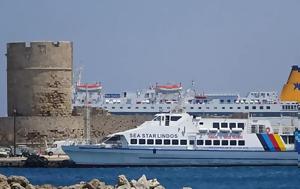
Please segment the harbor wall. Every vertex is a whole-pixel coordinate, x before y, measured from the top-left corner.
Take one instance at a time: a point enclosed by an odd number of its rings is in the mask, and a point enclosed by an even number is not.
[[[18,144],[36,145],[43,146],[45,142],[50,143],[57,140],[72,139],[83,139],[84,133],[84,116],[64,116],[58,117],[30,116],[22,116],[20,117],[16,117],[16,131],[17,135],[16,139]],[[143,115],[118,116],[107,114],[100,115],[91,115],[91,136],[92,142],[98,142],[107,135],[113,133],[126,130],[132,128],[134,128],[144,122],[144,121],[152,119],[152,116],[148,115]],[[13,144],[13,133],[14,117],[0,117],[0,146],[8,146]]]

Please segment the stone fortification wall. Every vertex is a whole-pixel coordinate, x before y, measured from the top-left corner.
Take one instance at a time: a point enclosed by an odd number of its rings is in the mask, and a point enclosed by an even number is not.
[[[53,117],[34,116],[30,117],[23,116],[21,117],[16,117],[17,143],[22,144],[38,144],[42,145],[46,142],[51,143],[56,140],[71,139],[83,139],[84,124],[84,120],[83,116],[75,116]],[[101,115],[95,115],[91,116],[91,138],[93,142],[99,141],[104,137],[109,134],[133,128],[142,123],[146,120],[150,120],[153,116],[117,116],[105,114]],[[0,120],[0,145],[5,146],[13,144],[13,117],[2,117]]]
[[[18,116],[67,116],[71,114],[72,108],[71,100],[72,94],[72,57],[73,51],[72,42],[32,42],[28,44],[22,42],[18,43],[7,43],[7,88],[8,106],[7,108],[9,117],[13,115],[13,110],[16,109]]]

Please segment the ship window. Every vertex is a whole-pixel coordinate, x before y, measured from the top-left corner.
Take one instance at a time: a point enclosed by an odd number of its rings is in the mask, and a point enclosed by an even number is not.
[[[270,106],[266,106],[266,109],[270,109]]]
[[[203,125],[203,122],[199,122],[199,125]]]
[[[222,146],[228,146],[228,140],[222,140]]]
[[[236,128],[236,123],[229,123],[229,125],[230,129],[235,128]]]
[[[228,123],[221,123],[221,128],[228,128]]]
[[[155,142],[156,145],[161,145],[162,144],[162,140],[160,139],[156,139]]]
[[[228,99],[227,102],[230,103],[232,101]]]
[[[127,107],[127,109],[131,109],[131,107]]]
[[[143,107],[143,109],[147,109],[147,107]]]
[[[217,109],[217,107],[214,107],[214,109]]]
[[[262,106],[260,106],[261,111],[263,109],[265,108]]]
[[[120,107],[120,109],[123,109],[123,107]]]
[[[285,105],[284,106],[283,104],[282,109],[285,110]]]
[[[171,121],[177,121],[182,117],[180,116],[172,116],[171,119]]]
[[[238,128],[242,128],[240,129],[244,130],[244,123],[238,123]]]
[[[233,109],[233,107],[230,107],[230,109]]]
[[[245,106],[245,109],[248,110],[249,108],[249,106]]]
[[[139,139],[139,144],[145,144],[145,139]]]
[[[172,140],[172,145],[178,145],[179,144],[178,140]]]
[[[252,106],[252,109],[256,109],[256,106]]]
[[[236,146],[237,143],[236,140],[230,140],[230,146]]]
[[[154,144],[154,140],[152,139],[147,139],[147,144],[151,144],[150,145]]]
[[[170,140],[169,139],[165,139],[164,141],[164,145],[170,145]]]
[[[170,109],[170,107],[167,107],[167,109]]]
[[[222,103],[224,103],[224,100],[222,99],[219,101]]]
[[[115,109],[115,107],[112,107],[112,109]]]
[[[180,145],[187,145],[187,140],[180,140]]]
[[[287,136],[281,136],[285,144],[288,144],[287,140]]]
[[[212,143],[212,141],[210,140],[205,140],[205,145],[211,145]]]
[[[256,125],[251,125],[251,133],[256,133]]]
[[[219,129],[220,128],[219,123],[215,122],[213,124],[213,128]]]
[[[107,109],[106,105],[105,107],[104,105],[104,109]]]
[[[220,140],[213,140],[213,145],[220,145]]]
[[[193,140],[189,140],[189,145],[194,145],[195,143],[195,141]]]
[[[222,109],[225,109],[225,107],[222,107]]]
[[[158,116],[154,118],[153,121],[161,121],[161,116]]]
[[[238,143],[239,146],[245,146],[245,140],[239,140]]]
[[[194,109],[194,107],[190,107],[190,109]]]
[[[206,109],[209,109],[209,107],[206,107]]]
[[[237,109],[241,109],[241,107],[237,107]]]
[[[198,107],[198,109],[201,109],[201,107]]]
[[[197,140],[197,145],[203,145],[204,144],[203,140]]]
[[[153,105],[151,108],[152,109],[154,109]]]
[[[294,144],[294,136],[288,136],[289,140],[289,144]]]
[[[265,126],[263,125],[259,125],[259,133],[264,133],[265,131]]]
[[[139,109],[139,107],[135,107],[135,109]]]
[[[130,142],[132,144],[137,144],[137,139],[131,139]]]

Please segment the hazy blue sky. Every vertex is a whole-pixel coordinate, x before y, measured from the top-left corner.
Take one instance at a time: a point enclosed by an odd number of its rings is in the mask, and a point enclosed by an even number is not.
[[[6,115],[6,43],[14,41],[61,40],[70,40],[74,42],[74,66],[84,65],[84,81],[101,81],[108,92],[117,92],[125,90],[134,90],[146,87],[150,84],[172,82],[182,82],[184,86],[189,87],[193,79],[199,90],[209,92],[238,92],[242,94],[252,90],[271,90],[280,91],[282,86],[287,80],[291,65],[300,64],[300,0],[251,0],[247,1],[237,0],[178,1],[170,0],[143,1],[139,0],[102,1],[98,0],[91,1],[57,0],[46,1],[32,0],[20,1],[0,0],[0,115]]]

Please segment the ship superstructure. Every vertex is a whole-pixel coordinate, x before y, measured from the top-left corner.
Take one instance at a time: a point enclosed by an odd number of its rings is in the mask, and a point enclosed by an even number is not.
[[[300,95],[297,95],[300,81],[299,66],[293,66],[288,81],[285,85],[280,99],[276,92],[259,91],[255,92],[249,92],[246,97],[242,97],[238,94],[212,94],[200,93],[195,90],[194,87],[184,90],[182,84],[171,84],[163,85],[157,84],[146,89],[133,92],[111,93],[104,93],[102,87],[99,83],[80,85],[75,86],[73,102],[73,106],[84,106],[86,102],[85,99],[88,99],[89,106],[102,108],[113,114],[153,114],[165,112],[169,112],[178,106],[182,107],[186,112],[196,116],[243,116],[237,114],[245,114],[250,117],[260,117],[281,118],[283,117],[298,118],[298,111],[299,113],[298,102],[300,99]]]

